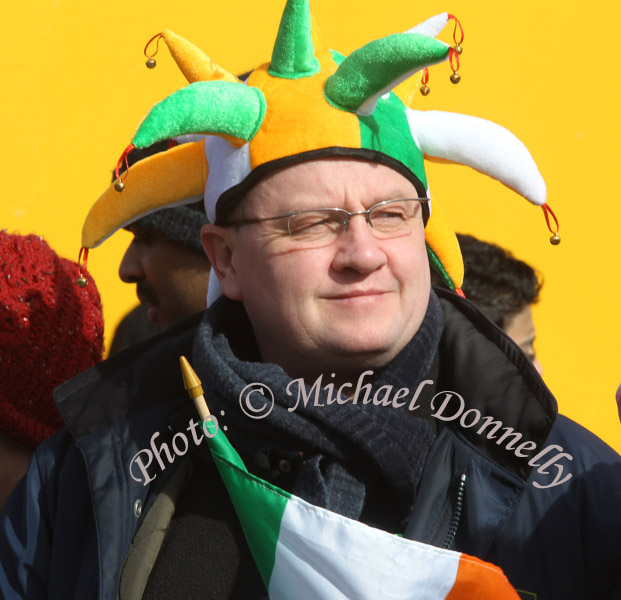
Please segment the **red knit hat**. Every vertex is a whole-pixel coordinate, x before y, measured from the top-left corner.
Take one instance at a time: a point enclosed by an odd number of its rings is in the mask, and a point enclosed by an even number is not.
[[[57,255],[41,237],[33,235],[12,235],[0,230],[0,431],[14,440],[33,448],[62,426],[62,420],[53,401],[52,391],[55,387],[101,360],[103,348],[103,321],[101,301],[96,285],[88,273],[83,274],[90,281],[86,287],[77,287],[78,265]]]

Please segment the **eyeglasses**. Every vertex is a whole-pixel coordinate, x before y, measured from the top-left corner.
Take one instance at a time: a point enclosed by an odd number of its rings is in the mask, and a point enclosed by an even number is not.
[[[375,236],[382,239],[407,235],[411,230],[411,222],[417,216],[419,205],[423,210],[423,222],[427,223],[425,217],[429,215],[428,206],[429,198],[409,198],[403,199],[387,200],[374,205],[365,211],[351,212],[341,208],[324,208],[303,210],[276,216],[256,219],[242,219],[228,223],[228,225],[237,227],[282,219],[287,219],[287,234],[294,240],[303,244],[330,243],[347,230],[352,216],[364,215]]]

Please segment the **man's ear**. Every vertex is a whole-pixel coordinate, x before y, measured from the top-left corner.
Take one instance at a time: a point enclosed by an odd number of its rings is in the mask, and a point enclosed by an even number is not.
[[[205,224],[201,230],[201,241],[205,252],[218,278],[223,293],[229,298],[235,300],[241,300],[242,296],[238,276],[233,264],[234,243],[230,228],[222,227],[211,224]]]

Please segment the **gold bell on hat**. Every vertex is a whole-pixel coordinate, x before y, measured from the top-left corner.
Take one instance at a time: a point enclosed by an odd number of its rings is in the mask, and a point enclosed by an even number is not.
[[[75,283],[82,288],[86,287],[88,285],[88,281],[84,275],[84,270],[86,270],[89,250],[85,247],[81,247],[79,254],[77,263],[78,267],[79,276]]]
[[[421,83],[420,92],[423,96],[427,96],[430,92],[430,87],[429,89],[428,83],[429,75],[428,68],[424,68],[421,78]]]
[[[449,62],[452,73],[450,80],[453,84],[457,84],[461,81],[461,77],[458,72],[460,65],[459,55],[461,54],[462,49],[460,45],[456,39],[456,46],[449,48]]]
[[[551,244],[555,246],[560,244],[561,239],[558,233],[559,227],[559,223],[557,218],[547,202],[541,206],[543,211],[546,221],[547,226],[550,232],[553,233],[549,240]],[[550,223],[549,215],[553,218],[555,223],[555,227],[553,228]]]
[[[114,187],[117,192],[121,192],[124,190],[125,186],[125,184],[119,179],[114,183]]]
[[[156,60],[152,57],[157,54],[159,47],[159,42],[162,37],[162,33],[158,33],[149,40],[146,45],[143,52],[147,59],[145,63],[148,69],[153,69],[157,65]],[[156,43],[155,51],[151,53],[149,51],[149,46],[155,41]]]

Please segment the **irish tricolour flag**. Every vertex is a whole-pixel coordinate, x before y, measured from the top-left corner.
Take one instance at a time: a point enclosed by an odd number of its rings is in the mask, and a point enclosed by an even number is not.
[[[208,419],[205,424],[212,437],[207,438],[219,471],[228,490],[252,553],[272,600],[295,599],[394,600],[520,600],[499,567],[467,555],[402,538],[312,505],[249,473],[223,432]]]

